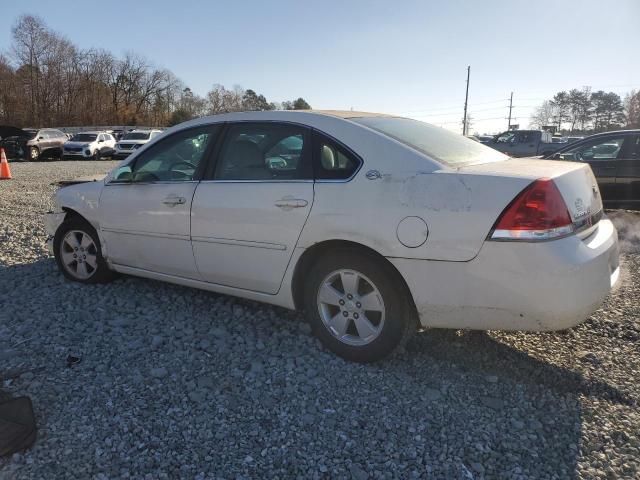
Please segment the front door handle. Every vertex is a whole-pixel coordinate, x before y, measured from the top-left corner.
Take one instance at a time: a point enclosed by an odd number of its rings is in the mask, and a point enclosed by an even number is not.
[[[167,196],[163,201],[164,204],[170,206],[181,205],[186,203],[186,199],[184,197],[176,196]]]
[[[294,198],[285,197],[275,202],[275,206],[284,210],[290,210],[294,208],[300,208],[305,207],[309,204],[307,200]]]

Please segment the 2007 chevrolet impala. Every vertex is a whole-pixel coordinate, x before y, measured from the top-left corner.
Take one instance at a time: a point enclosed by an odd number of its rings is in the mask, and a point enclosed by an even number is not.
[[[540,330],[566,329],[583,321],[601,304],[619,276],[617,232],[603,213],[598,187],[588,164],[511,158],[457,134],[410,119],[355,112],[273,112],[234,113],[198,119],[173,127],[137,151],[100,181],[76,184],[59,189],[56,196],[57,210],[47,215],[50,244],[60,270],[71,280],[88,283],[111,281],[116,272],[147,277],[304,310],[315,334],[330,350],[355,361],[373,361],[389,354],[420,326],[480,329]]]

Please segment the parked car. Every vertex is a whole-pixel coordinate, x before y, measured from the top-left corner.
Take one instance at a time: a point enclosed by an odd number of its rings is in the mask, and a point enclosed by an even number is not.
[[[561,144],[567,143],[567,139],[566,137],[558,136],[552,136],[552,143]]]
[[[22,159],[36,161],[46,157],[50,157],[59,158],[62,154],[62,146],[67,138],[63,132],[55,129],[19,129],[15,127],[6,127],[0,127],[0,135],[1,139],[0,146],[5,149],[7,156],[13,159]]]
[[[618,278],[618,244],[615,226],[603,215],[601,199],[591,169],[584,163],[511,158],[458,134],[410,119],[355,112],[266,111],[235,113],[197,119],[175,126],[143,149],[136,151],[102,180],[71,185],[57,190],[55,211],[46,215],[50,248],[62,273],[70,280],[86,283],[107,282],[120,272],[233,295],[304,311],[313,331],[330,350],[353,361],[374,361],[389,354],[420,326],[462,329],[557,330],[577,325],[597,309]]]
[[[132,130],[124,135],[116,144],[115,149],[114,158],[121,159],[128,157],[133,152],[147,143],[154,138],[163,132],[160,130]]]
[[[563,145],[553,142],[553,138],[549,132],[542,130],[511,130],[502,133],[493,138],[493,140],[484,144],[513,157],[531,157],[541,155],[547,155],[558,150]]]
[[[112,156],[115,150],[116,141],[112,135],[106,132],[100,131],[79,132],[64,144],[64,158],[71,159],[88,159],[92,158],[96,160],[106,156]]]
[[[584,136],[570,136],[565,138],[567,138],[567,143],[573,143],[577,141],[581,140],[585,138]]]
[[[603,200],[606,206],[616,207],[625,206],[631,208],[640,208],[640,130],[615,131],[593,135],[568,145],[554,154],[544,157],[550,159],[556,159],[589,164],[596,177]]]

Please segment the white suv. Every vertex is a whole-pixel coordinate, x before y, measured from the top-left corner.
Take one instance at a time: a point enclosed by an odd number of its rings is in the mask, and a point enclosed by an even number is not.
[[[163,132],[160,130],[132,130],[124,135],[116,144],[113,158],[118,159],[122,159],[127,157],[134,151],[147,143],[154,138]]]
[[[68,141],[63,144],[63,157],[70,159],[87,159],[91,158],[98,160],[102,157],[112,155],[114,151],[116,142],[115,138],[109,133],[97,131],[91,131],[87,132],[81,132],[76,134]]]

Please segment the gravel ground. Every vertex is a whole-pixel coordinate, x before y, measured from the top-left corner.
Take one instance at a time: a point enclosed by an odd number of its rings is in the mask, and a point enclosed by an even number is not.
[[[259,478],[264,477],[347,478],[436,478],[459,479],[504,478],[640,478],[640,415],[639,411],[640,339],[640,218],[631,213],[613,212],[626,235],[622,285],[588,321],[568,332],[538,334],[431,330],[417,335],[399,358],[370,366],[350,364],[322,350],[299,314],[243,300],[137,278],[123,278],[109,285],[85,286],[65,281],[44,248],[45,235],[41,214],[51,207],[52,181],[105,171],[116,162],[12,163],[13,180],[0,182],[0,384],[5,394],[32,396],[40,435],[32,450],[0,460],[0,478]],[[79,365],[65,366],[68,353],[83,357]]]

